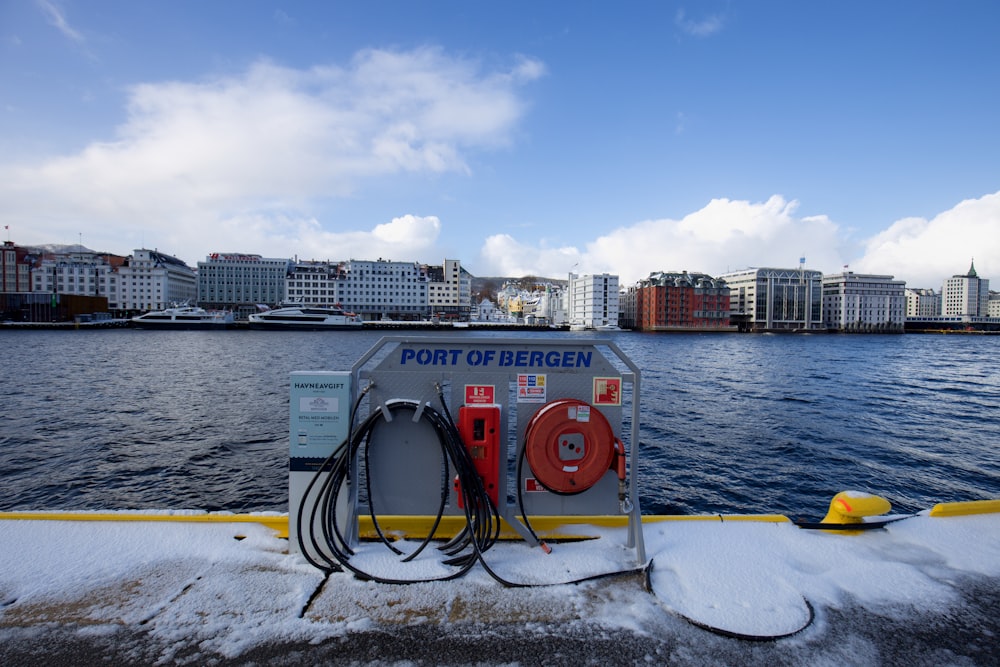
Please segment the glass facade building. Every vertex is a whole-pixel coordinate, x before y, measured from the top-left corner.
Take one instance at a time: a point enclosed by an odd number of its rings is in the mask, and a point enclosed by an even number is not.
[[[804,269],[754,268],[720,275],[730,288],[730,318],[738,320],[745,319],[753,331],[800,331],[823,330],[822,309],[822,272]]]

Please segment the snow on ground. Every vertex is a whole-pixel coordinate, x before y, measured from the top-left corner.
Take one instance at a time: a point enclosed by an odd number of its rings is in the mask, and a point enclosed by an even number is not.
[[[569,636],[603,645],[619,635],[635,638],[649,660],[663,661],[651,647],[671,633],[670,660],[699,662],[708,646],[729,656],[753,657],[741,639],[723,638],[679,620],[684,619],[739,635],[792,636],[755,651],[788,649],[799,660],[811,642],[836,648],[825,660],[883,665],[887,651],[871,633],[872,618],[897,632],[914,618],[939,624],[947,662],[970,665],[997,659],[1000,625],[994,608],[976,611],[971,622],[985,643],[962,654],[945,639],[969,630],[969,601],[984,591],[992,606],[1000,596],[1000,513],[940,518],[923,514],[856,535],[801,529],[792,524],[725,521],[662,521],[643,524],[651,592],[644,590],[645,575],[629,573],[579,585],[545,585],[641,567],[624,543],[625,529],[601,529],[599,540],[555,544],[550,555],[519,542],[502,542],[485,553],[490,568],[504,578],[536,587],[504,588],[479,565],[459,580],[396,586],[363,581],[341,572],[325,577],[266,528],[255,524],[214,524],[0,520],[0,647],[0,657],[44,656],[47,642],[115,646],[117,660],[149,661],[151,649],[159,663],[241,660],[241,656],[266,655],[274,663],[283,645],[301,658],[313,647],[340,641],[340,655],[360,664],[380,662],[380,650],[392,651],[391,644],[372,642],[388,627],[397,635],[446,630],[482,643],[485,630],[546,638],[550,647]],[[400,578],[440,576],[449,572],[431,548],[407,565],[376,544],[362,546],[354,563],[375,574]],[[509,661],[510,644],[493,655],[458,662]],[[534,653],[515,660],[527,664],[562,664],[555,653],[547,662]],[[934,635],[921,630],[922,641],[934,647]],[[367,646],[364,657],[353,655],[351,647]],[[866,619],[851,626],[852,609]],[[432,661],[403,656],[417,664]],[[128,648],[129,638],[144,645]]]

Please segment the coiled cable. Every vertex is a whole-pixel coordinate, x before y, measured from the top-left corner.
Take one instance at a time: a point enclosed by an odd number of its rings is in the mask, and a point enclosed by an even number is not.
[[[309,562],[325,572],[347,569],[360,578],[385,583],[410,583],[453,579],[466,573],[498,539],[501,526],[499,515],[474,466],[443,400],[442,389],[437,387],[445,415],[428,403],[399,399],[388,401],[372,412],[357,429],[352,429],[363,393],[351,411],[350,435],[321,465],[307,487],[304,497],[308,498],[315,493],[316,500],[305,523],[305,502],[300,506],[297,518],[300,550]],[[373,499],[370,459],[373,444],[379,442],[373,435],[381,424],[395,418],[422,420],[430,424],[436,433],[442,456],[441,494],[435,518],[427,534],[416,549],[407,555],[397,548],[381,529]],[[379,540],[405,562],[412,560],[432,541],[443,517],[449,496],[450,470],[454,469],[459,485],[466,522],[462,530],[453,538],[438,548],[448,557],[441,562],[457,569],[441,577],[411,580],[386,577],[362,570],[350,561],[355,552],[349,547],[336,513],[337,500],[350,477],[351,463],[360,455],[365,464],[365,478],[370,517]],[[307,538],[312,547],[312,553],[305,548]],[[320,535],[313,528],[319,523]]]

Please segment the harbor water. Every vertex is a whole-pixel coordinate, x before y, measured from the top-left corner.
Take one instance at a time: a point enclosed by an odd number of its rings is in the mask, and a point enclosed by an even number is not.
[[[889,499],[895,512],[913,512],[940,502],[1000,498],[1000,337],[971,335],[775,335],[528,332],[523,337],[582,337],[612,340],[642,371],[638,471],[643,514],[782,513],[794,519],[819,520],[835,492],[847,489],[874,492]],[[287,512],[288,377],[295,370],[348,370],[385,332],[150,331],[146,330],[2,331],[4,408],[0,413],[0,510],[71,510],[182,509]],[[511,332],[456,331],[445,335],[460,337],[511,337]]]

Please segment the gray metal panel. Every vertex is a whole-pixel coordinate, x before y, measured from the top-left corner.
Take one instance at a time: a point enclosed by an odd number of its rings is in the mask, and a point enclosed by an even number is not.
[[[368,455],[368,478],[364,493],[370,491],[368,503],[381,515],[435,515],[440,505],[442,482],[449,479],[443,476],[444,456],[435,429],[425,420],[412,418],[418,414],[408,410],[397,410],[392,421],[377,421],[373,429]]]
[[[630,428],[623,433],[623,415],[628,403],[593,405],[608,419],[616,437],[625,444],[630,471],[628,492],[630,525],[640,522],[636,478],[639,420],[637,407],[639,371],[614,344],[604,340],[556,339],[503,339],[406,336],[384,338],[353,366],[355,393],[370,383],[371,387],[360,419],[393,400],[403,399],[426,403],[442,412],[439,391],[456,422],[468,387],[493,387],[492,402],[500,407],[500,488],[509,492],[500,496],[500,514],[512,524],[519,524],[515,473],[524,445],[525,432],[533,415],[546,403],[565,397],[595,403],[595,378],[620,379],[620,400],[632,399]],[[373,431],[370,459],[375,507],[378,514],[422,514],[435,512],[441,494],[442,468],[437,433],[425,424],[415,429],[399,424]],[[609,470],[593,487],[579,494],[565,495],[541,491],[523,492],[522,502],[527,515],[621,515],[617,473]],[[631,526],[629,546],[636,546],[642,560],[641,527]],[[543,390],[536,386],[522,393],[525,382],[543,380]],[[531,471],[525,460],[520,483],[522,490]],[[446,513],[461,513],[453,494]],[[367,514],[368,508],[362,497],[356,510]]]

